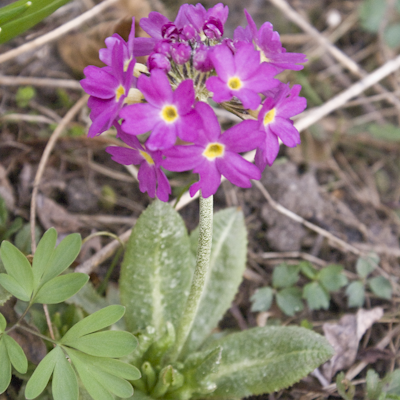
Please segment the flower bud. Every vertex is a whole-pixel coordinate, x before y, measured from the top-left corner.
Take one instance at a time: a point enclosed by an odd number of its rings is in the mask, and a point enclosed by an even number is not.
[[[148,61],[148,66],[150,71],[154,69],[160,69],[169,72],[171,68],[170,62],[166,56],[162,54],[157,53],[153,53],[149,56]]]
[[[176,43],[171,46],[171,55],[173,60],[176,64],[181,65],[185,63],[190,59],[191,53],[191,49],[189,45],[182,43]]]

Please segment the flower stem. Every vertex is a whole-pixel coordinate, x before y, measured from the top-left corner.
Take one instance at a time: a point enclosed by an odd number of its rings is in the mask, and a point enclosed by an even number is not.
[[[197,260],[192,283],[185,309],[177,329],[175,344],[167,356],[169,363],[176,361],[179,357],[185,343],[188,337],[195,319],[205,287],[206,280],[210,265],[210,259],[212,240],[213,212],[213,195],[205,199],[200,194],[199,240],[198,238]]]

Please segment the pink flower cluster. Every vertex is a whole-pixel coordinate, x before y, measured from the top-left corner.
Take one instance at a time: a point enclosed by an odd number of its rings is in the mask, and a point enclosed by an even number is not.
[[[215,193],[223,176],[238,187],[251,187],[251,179],[259,179],[266,165],[272,165],[279,151],[279,138],[286,146],[293,147],[300,143],[300,135],[290,118],[306,109],[306,99],[299,97],[300,85],[288,86],[274,77],[284,69],[299,70],[303,67],[297,64],[306,61],[304,54],[286,52],[271,24],[267,22],[258,30],[251,16],[245,11],[248,24],[247,28],[239,27],[235,30],[234,39],[224,38],[224,25],[228,16],[228,7],[220,3],[208,10],[201,5],[182,5],[174,22],[154,11],[140,21],[140,25],[151,38],[135,38],[134,22],[127,42],[116,34],[106,40],[106,48],[100,51],[100,59],[107,65],[103,68],[88,66],[84,71],[86,78],[81,81],[82,87],[90,96],[88,104],[91,109],[92,124],[88,136],[95,137],[115,125],[117,136],[127,147],[112,146],[106,149],[114,161],[126,165],[139,165],[139,189],[166,202],[171,190],[163,169],[171,171],[192,171],[199,174],[199,180],[190,187],[192,197],[199,189],[205,198]],[[227,109],[243,114],[258,115],[257,120],[246,119],[222,133],[214,110],[208,103],[209,98]],[[245,160],[240,153],[256,149],[255,165]],[[135,62],[137,56],[148,56],[147,66]],[[136,136],[146,134],[147,139],[140,141]]]

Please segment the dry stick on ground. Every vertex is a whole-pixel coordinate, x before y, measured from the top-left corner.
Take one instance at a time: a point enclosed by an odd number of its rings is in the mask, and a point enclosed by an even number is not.
[[[315,28],[304,19],[298,12],[288,5],[288,3],[284,0],[269,0],[272,3],[284,13],[284,15],[306,32],[312,36],[336,59],[358,77],[363,77],[367,76],[367,72],[365,71],[349,57],[335,46]],[[391,94],[388,98],[388,100],[400,109],[400,100]],[[388,90],[379,84],[374,84],[374,88],[380,93],[390,93]]]
[[[333,98],[322,106],[309,110],[304,117],[296,121],[295,125],[298,130],[301,131],[307,128],[344,104],[387,76],[400,68],[400,56],[395,59],[388,62],[369,75],[353,85],[348,89]],[[77,272],[91,273],[94,269],[113,254],[120,245],[119,241],[114,240],[76,268]],[[181,198],[176,208],[178,210],[182,208],[193,200],[198,197],[198,192],[192,199],[187,191]],[[120,240],[125,243],[129,238],[132,230],[129,230],[120,236]],[[254,160],[255,151],[244,154],[245,159],[252,161]],[[174,204],[175,200],[170,203]],[[357,249],[359,253],[361,252]]]
[[[358,256],[361,255],[361,251],[349,244],[343,240],[333,235],[329,232],[322,228],[316,225],[309,222],[300,216],[289,210],[278,203],[273,199],[263,185],[258,181],[254,181],[254,182],[270,205],[278,212],[285,215],[295,221],[300,223],[310,229],[325,237],[335,246],[350,252]]]
[[[0,75],[0,85],[5,86],[23,86],[28,85],[38,87],[52,87],[70,89],[83,90],[81,84],[75,80],[71,79],[58,79],[46,78],[26,77],[10,76]]]
[[[89,95],[84,95],[67,113],[60,123],[54,131],[51,136],[46,146],[40,161],[33,185],[32,199],[31,202],[30,219],[32,255],[36,252],[35,230],[36,208],[36,199],[40,182],[44,172],[48,159],[53,148],[57,140],[68,124],[86,103],[88,99]]]
[[[30,228],[31,228],[31,244],[32,254],[34,254],[36,250],[35,226],[36,206],[36,199],[40,182],[48,159],[53,148],[58,138],[75,115],[86,103],[88,99],[89,95],[84,95],[68,112],[54,131],[50,138],[42,155],[34,181],[31,203]],[[54,341],[54,334],[48,310],[47,305],[43,303],[43,306],[50,335]]]
[[[96,6],[84,13],[78,17],[68,22],[48,33],[7,52],[1,55],[0,56],[0,64],[10,60],[28,51],[32,51],[45,44],[53,41],[59,38],[66,33],[78,27],[90,19],[99,14],[119,0],[105,0],[105,1]]]

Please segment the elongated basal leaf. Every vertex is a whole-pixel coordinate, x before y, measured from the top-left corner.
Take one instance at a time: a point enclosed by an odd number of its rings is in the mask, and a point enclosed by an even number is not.
[[[242,212],[236,208],[230,208],[219,212],[214,215],[213,230],[213,237],[210,264],[210,270],[207,280],[206,285],[196,317],[188,340],[184,348],[183,354],[188,354],[196,350],[216,326],[226,311],[230,307],[239,285],[242,280],[242,276],[245,269],[247,240],[247,234]],[[193,250],[197,249],[197,242],[198,232],[194,231],[191,238]]]
[[[149,326],[153,326],[160,332],[167,321],[172,322],[175,327],[182,313],[189,292],[194,262],[194,258],[190,251],[190,243],[183,220],[175,210],[167,204],[160,201],[155,201],[142,213],[135,226],[129,240],[121,271],[120,286],[121,302],[127,309],[125,316],[128,329],[132,331],[142,330]]]
[[[333,350],[326,340],[321,336],[307,329],[296,327],[263,327],[232,334],[210,344],[210,348],[222,346],[222,356],[218,371],[208,376],[209,380],[217,384],[217,389],[211,394],[199,396],[203,398],[224,399],[239,398],[266,393],[270,393],[287,387],[298,381],[332,356]]]
[[[48,16],[60,7],[68,2],[70,0],[29,0],[30,4],[24,12],[23,7],[29,1],[21,0],[7,7],[5,12],[10,13],[18,7],[22,8],[23,12],[19,15],[15,15],[15,19],[1,25],[0,38],[0,44],[5,42],[29,29]],[[0,14],[2,13],[2,9],[0,9]]]

